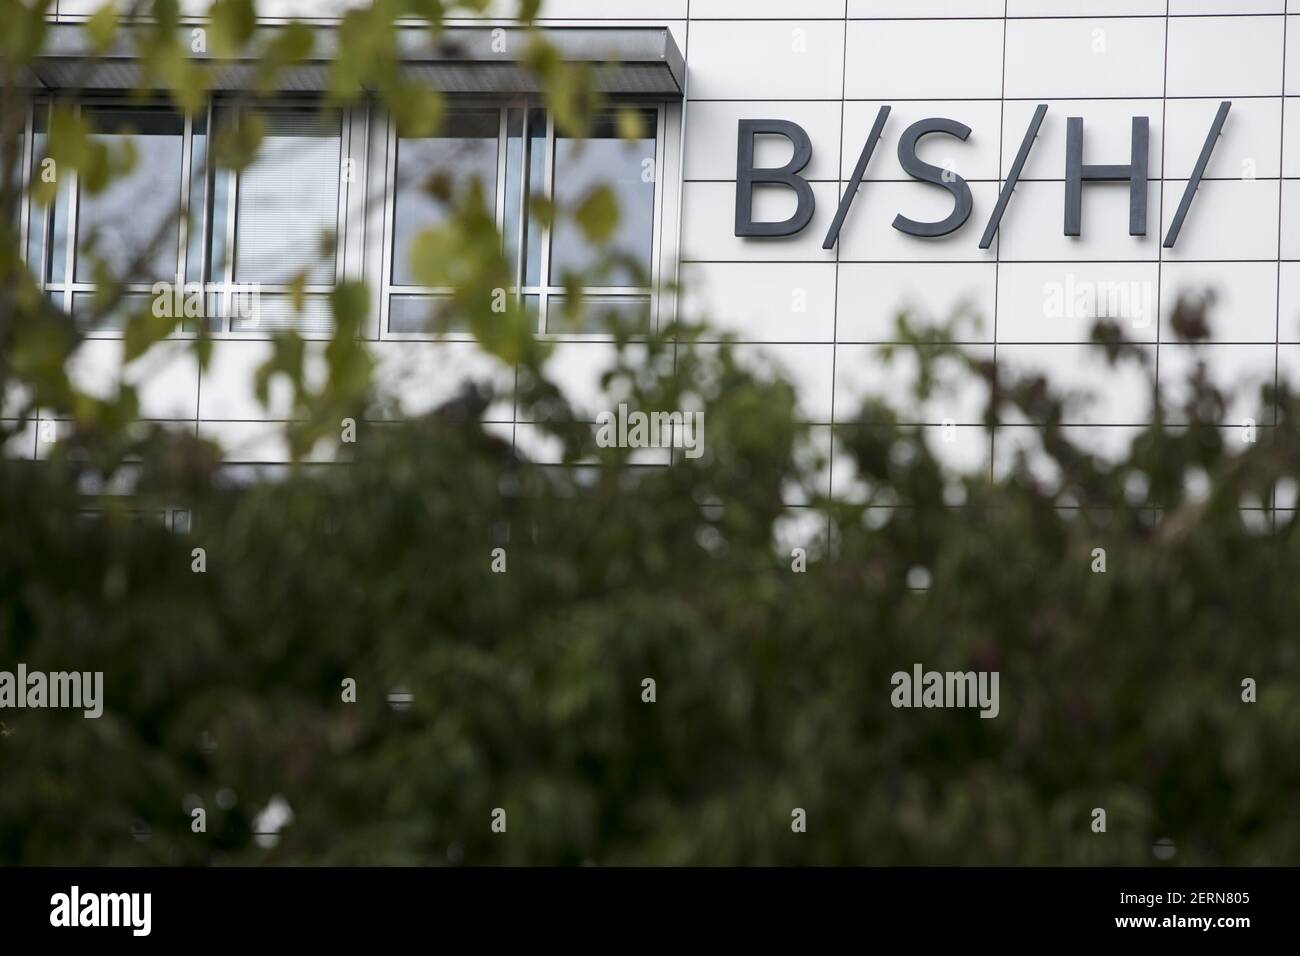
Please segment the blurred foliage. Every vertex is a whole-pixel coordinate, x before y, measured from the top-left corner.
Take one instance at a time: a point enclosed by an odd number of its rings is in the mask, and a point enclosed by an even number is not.
[[[3,439],[26,433],[39,406],[67,421],[44,462],[0,458],[0,669],[103,671],[105,713],[6,709],[0,742],[0,863],[508,863],[1149,864],[1156,839],[1174,840],[1177,863],[1292,863],[1300,847],[1300,688],[1294,627],[1300,594],[1288,579],[1300,542],[1295,525],[1300,405],[1286,387],[1261,393],[1256,441],[1244,441],[1202,366],[1163,394],[1152,381],[1150,424],[1120,453],[1102,458],[1061,425],[1071,400],[1044,381],[966,358],[950,330],[900,321],[898,356],[915,363],[914,391],[866,404],[834,445],[860,477],[852,497],[827,499],[827,451],[799,418],[791,385],[724,346],[697,347],[695,323],[634,339],[618,328],[605,388],[632,409],[704,411],[703,457],[644,467],[625,449],[595,447],[592,428],[568,403],[524,317],[491,312],[489,289],[505,268],[480,196],[471,189],[443,229],[420,238],[418,262],[455,288],[454,307],[491,357],[519,371],[514,402],[563,452],[563,466],[529,462],[483,422],[498,395],[482,381],[426,417],[393,423],[362,336],[368,292],[350,284],[336,290],[324,380],[312,385],[300,336],[282,334],[257,384],[289,383],[298,420],[286,430],[298,463],[272,476],[239,476],[193,434],[139,420],[134,390],[123,384],[105,398],[80,393],[67,372],[82,342],[80,329],[36,294],[7,214],[0,229],[0,393],[16,407]],[[331,94],[345,101],[367,83],[394,112],[409,92],[395,63],[394,17],[424,15],[436,36],[442,5],[408,0],[347,14]],[[1035,424],[995,468],[963,473],[946,462],[940,430],[915,426],[916,410],[958,380],[981,389],[987,423]],[[929,669],[999,671],[1001,715],[984,721],[975,710],[894,710],[890,676],[919,662]],[[175,30],[156,29],[139,40],[156,79],[185,105],[203,91],[204,70],[173,48]],[[527,56],[554,91],[557,122],[581,125],[596,99],[535,34]],[[40,46],[38,11],[1,0],[5,78]],[[223,47],[256,42],[244,2],[221,3]],[[1099,325],[1095,341],[1118,364],[1144,361],[1115,326]],[[272,841],[254,833],[259,812],[279,796],[294,815]],[[1183,303],[1172,326],[1189,343],[1206,337],[1204,309]],[[103,164],[75,124],[67,124],[64,163]],[[310,47],[294,37],[275,46],[274,66],[298,63]],[[168,529],[151,516],[178,507],[193,515],[191,530]],[[594,194],[581,215],[600,232],[613,212]],[[407,122],[436,121],[441,109],[420,93]],[[158,3],[154,22],[175,27],[175,3]],[[162,330],[137,331],[142,362]],[[94,20],[106,48],[120,17]],[[1244,678],[1258,681],[1258,703],[1242,702]],[[1095,807],[1107,810],[1107,833],[1091,831]],[[192,808],[206,810],[207,832],[192,832]],[[793,809],[807,811],[807,833],[792,832]],[[492,832],[494,809],[506,811],[507,832]],[[22,90],[4,84],[5,117]]]
[[[4,462],[0,492],[0,660],[47,670],[103,670],[108,704],[99,721],[60,711],[11,711],[0,753],[0,857],[7,862],[1144,863],[1156,838],[1173,838],[1181,863],[1283,863],[1300,849],[1294,753],[1300,740],[1296,647],[1290,628],[1300,602],[1288,576],[1299,542],[1292,513],[1242,512],[1296,481],[1295,400],[1277,395],[1283,425],[1252,444],[1193,413],[1222,399],[1203,381],[1187,394],[1187,425],[1151,424],[1116,461],[1096,459],[1051,424],[1052,392],[1039,380],[1003,382],[979,364],[963,374],[989,376],[997,416],[1030,415],[1047,424],[1003,475],[959,474],[939,463],[935,432],[899,424],[885,405],[872,405],[840,437],[866,487],[859,503],[828,502],[788,385],[717,354],[659,340],[621,352],[609,385],[634,408],[705,408],[705,455],[664,468],[634,466],[622,449],[597,449],[552,390],[538,382],[525,409],[568,445],[569,468],[522,460],[480,423],[492,395],[480,388],[407,425],[362,424],[342,466],[300,466],[279,480],[232,486],[212,448],[159,430],[134,445],[137,495],[101,498],[91,519],[84,490],[103,481],[92,450],[63,442],[50,463]],[[1001,672],[1001,716],[983,721],[974,710],[893,710],[889,675],[920,661],[929,668]],[[296,814],[273,849],[253,842],[255,812],[280,794]],[[138,515],[183,503],[194,511],[194,530],[178,534]],[[207,808],[209,833],[191,834],[184,800]],[[784,532],[798,488],[817,506]],[[1092,807],[1108,810],[1108,832],[1090,832]],[[810,550],[807,572],[793,572],[791,546]],[[1242,703],[1242,678],[1258,680],[1259,703]],[[792,808],[808,811],[807,833],[790,832]],[[490,831],[491,811],[507,810],[507,834]],[[929,571],[929,591],[909,589],[918,567]],[[342,681],[357,681],[357,703],[342,702]],[[395,689],[412,693],[409,709],[389,706]],[[192,572],[192,549],[202,547],[207,571]],[[642,701],[643,679],[656,680],[656,702]],[[1092,572],[1097,547],[1106,548],[1106,573]],[[506,572],[492,572],[496,547],[504,548]]]

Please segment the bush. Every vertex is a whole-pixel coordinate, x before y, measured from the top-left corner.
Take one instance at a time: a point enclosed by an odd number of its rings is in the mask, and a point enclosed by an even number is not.
[[[480,423],[491,394],[472,388],[430,416],[399,425],[359,424],[356,442],[336,446],[342,465],[298,465],[275,477],[234,483],[212,448],[161,430],[107,451],[90,436],[66,444],[50,463],[0,462],[0,660],[43,670],[104,671],[106,708],[98,721],[64,710],[7,711],[0,747],[0,860],[7,863],[509,863],[1134,864],[1151,862],[1155,840],[1173,840],[1178,864],[1286,863],[1300,854],[1297,649],[1300,594],[1288,579],[1298,544],[1293,507],[1297,480],[1296,401],[1285,388],[1260,397],[1279,423],[1248,442],[1222,422],[1226,398],[1194,374],[1177,409],[1153,386],[1151,424],[1116,458],[1096,457],[1059,427],[1065,400],[1039,378],[1013,380],[903,327],[919,348],[918,402],[952,362],[986,389],[988,421],[1033,421],[1035,439],[990,470],[961,474],[945,463],[935,430],[906,425],[906,410],[872,402],[836,437],[861,479],[854,501],[826,499],[826,454],[796,417],[793,390],[776,375],[682,341],[652,340],[648,357],[622,348],[607,381],[634,409],[703,408],[704,455],[665,467],[638,467],[625,449],[597,447],[540,370],[520,398],[567,449],[563,467],[526,461]],[[925,669],[999,672],[1000,711],[894,708],[892,674]],[[99,499],[100,517],[82,517],[85,490],[126,474],[135,494]],[[194,513],[192,532],[176,532],[130,514],[183,505]],[[293,820],[258,839],[258,813],[279,796]],[[1138,361],[1110,327],[1096,335],[1117,361]],[[196,807],[206,810],[206,833],[192,832]],[[1094,832],[1094,808],[1106,810],[1106,832]]]

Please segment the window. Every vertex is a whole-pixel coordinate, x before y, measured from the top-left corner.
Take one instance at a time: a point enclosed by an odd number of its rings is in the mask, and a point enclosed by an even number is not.
[[[589,336],[604,334],[607,315],[649,328],[654,312],[661,198],[655,175],[662,139],[663,109],[642,106],[598,116],[590,133],[578,139],[559,135],[549,114],[526,100],[456,104],[437,137],[401,137],[366,110],[324,110],[314,102],[285,99],[255,110],[219,99],[191,118],[162,105],[103,97],[73,105],[98,139],[120,153],[128,144],[135,166],[94,193],[73,174],[59,178],[49,207],[30,201],[23,215],[28,263],[51,301],[73,315],[93,335],[120,335],[127,318],[158,306],[157,282],[168,283],[172,308],[182,308],[181,335],[200,331],[255,338],[285,328],[326,335],[333,326],[327,297],[344,273],[379,280],[380,335],[426,335],[434,328],[465,334],[454,325],[448,289],[424,285],[411,257],[413,237],[446,220],[448,195],[456,196],[477,182],[500,231],[513,278],[507,291],[535,317],[537,334]],[[531,196],[545,197],[571,208],[599,183],[612,187],[619,202],[620,221],[609,246],[593,249],[570,221],[549,229],[529,212]],[[213,146],[221,136],[253,121],[263,128],[262,145],[251,163],[241,171],[212,167]],[[35,106],[26,138],[25,174],[34,183],[43,176],[52,104]],[[108,316],[95,303],[96,278],[105,273],[130,282]],[[581,272],[589,277],[581,315],[570,315],[566,276]],[[353,186],[348,170],[364,166],[371,159],[370,190]],[[641,132],[628,138],[627,115],[635,116]]]
[[[183,200],[182,190],[185,119],[168,109],[143,107],[83,106],[77,108],[95,140],[106,145],[116,157],[129,149],[135,160],[129,171],[112,177],[104,190],[92,191],[74,174],[58,177],[55,201],[49,208],[30,200],[27,245],[29,264],[55,302],[96,328],[120,327],[125,314],[147,302],[151,282],[176,280],[180,250],[180,228],[175,216]],[[114,277],[135,279],[114,314],[101,317],[92,303],[98,269]],[[51,107],[47,103],[34,109],[31,177],[34,182],[56,171],[43,162]]]
[[[117,153],[126,145],[134,151],[134,164],[127,173],[114,177],[104,191],[92,192],[79,183],[76,211],[75,283],[93,283],[96,265],[103,264],[113,276],[138,276],[145,280],[172,280],[177,274],[180,227],[177,215],[182,199],[184,119],[165,109],[83,109],[95,139]]]
[[[510,161],[500,148],[505,118],[502,109],[453,109],[437,136],[424,138],[393,137],[394,164],[391,171],[392,243],[385,275],[387,311],[389,330],[396,333],[422,333],[437,329],[458,332],[466,331],[463,325],[457,324],[446,308],[449,301],[446,291],[419,285],[411,243],[420,232],[440,226],[448,216],[448,204],[435,196],[435,186],[442,195],[461,193],[476,182],[499,224],[510,202],[501,203],[500,172]],[[519,198],[516,194],[511,215],[518,231]]]
[[[500,118],[496,111],[455,112],[448,118],[445,131],[436,138],[398,139],[394,185],[396,200],[394,206],[394,255],[392,265],[392,280],[395,285],[415,285],[416,281],[410,255],[410,243],[419,232],[439,226],[446,218],[446,205],[434,198],[431,179],[444,175],[451,190],[464,190],[473,179],[478,181],[489,204],[495,208]]]
[[[419,285],[410,256],[413,236],[442,222],[447,207],[427,189],[439,176],[454,192],[476,178],[495,214],[508,258],[514,265],[515,281],[509,291],[536,315],[539,334],[603,335],[607,316],[650,328],[654,290],[657,206],[656,170],[661,110],[641,107],[633,111],[642,131],[632,139],[619,135],[618,114],[612,111],[597,117],[590,133],[581,139],[559,136],[545,111],[525,105],[500,107],[455,109],[436,138],[412,139],[390,134],[389,246],[384,270],[383,309],[388,334],[463,333],[446,307],[450,290]],[[619,224],[611,241],[598,249],[587,243],[576,225],[566,220],[550,231],[529,214],[528,196],[550,197],[571,210],[596,185],[612,188],[619,203]],[[565,277],[577,273],[597,277],[598,285],[587,287],[581,315],[568,315]]]
[[[586,295],[583,300],[581,314],[570,315],[567,308],[567,297],[562,294],[552,294],[549,298],[546,331],[552,333],[600,334],[604,332],[611,320],[624,327],[649,328],[651,303],[649,295]]]
[[[340,136],[338,116],[322,116],[314,112],[282,110],[266,114],[263,145],[256,159],[236,179],[234,281],[287,284],[303,270],[312,284],[333,284],[336,264],[332,238],[337,224],[340,165]]]
[[[229,170],[209,171],[211,195],[207,237],[206,282],[214,283],[221,303],[216,326],[235,333],[294,328],[309,332],[327,332],[332,323],[327,297],[338,274],[338,236],[342,198],[342,116],[336,112],[322,112],[312,107],[284,107],[257,111],[264,128],[261,146],[253,162],[239,173]],[[216,131],[248,120],[233,109],[217,109],[212,120]],[[305,277],[301,312],[296,311],[291,293],[295,279]]]
[[[655,184],[654,169],[655,161],[654,114],[639,113],[642,132],[636,139],[620,139],[612,113],[598,118],[588,138],[557,138],[555,149],[555,198],[562,207],[573,208],[594,187],[603,184],[612,189],[618,201],[619,220],[615,233],[604,249],[597,249],[588,244],[575,223],[567,218],[556,226],[550,265],[551,285],[561,282],[566,272],[584,272],[600,268],[602,256],[612,259],[609,286],[648,286],[651,267]]]
[[[181,330],[194,333],[202,321],[214,332],[253,333],[289,327],[327,332],[331,322],[327,298],[338,273],[337,235],[342,205],[343,117],[308,106],[276,107],[257,111],[265,133],[256,159],[241,172],[210,168],[210,145],[218,131],[248,120],[238,110],[218,105],[188,119],[164,107],[90,103],[75,106],[97,140],[118,152],[129,145],[135,162],[127,174],[113,176],[104,191],[92,192],[73,175],[59,179],[55,202],[47,209],[30,200],[26,243],[28,263],[52,298],[93,332],[119,333],[126,318],[156,306],[155,282],[168,282],[173,305],[185,309]],[[94,301],[97,268],[129,283],[111,315],[100,315]],[[47,103],[33,110],[31,180],[41,177],[51,109]],[[301,271],[306,279],[301,313],[293,307],[292,284]]]

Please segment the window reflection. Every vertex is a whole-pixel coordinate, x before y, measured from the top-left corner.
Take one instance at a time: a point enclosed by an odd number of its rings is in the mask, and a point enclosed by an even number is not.
[[[619,137],[615,113],[604,113],[596,119],[589,135],[583,138],[556,137],[554,195],[561,208],[573,210],[597,185],[608,185],[618,200],[619,221],[610,241],[603,246],[589,245],[577,224],[567,217],[557,224],[551,246],[550,278],[553,285],[562,282],[565,272],[586,272],[598,264],[603,254],[625,260],[614,265],[606,285],[637,286],[648,284],[651,268],[655,186],[655,112],[640,110],[642,135],[631,140]]]
[[[417,284],[411,259],[411,243],[418,233],[437,227],[446,220],[449,205],[430,190],[434,178],[443,177],[453,196],[477,179],[490,208],[494,208],[496,196],[499,128],[500,122],[497,110],[451,113],[443,131],[435,138],[398,139],[395,177],[394,234],[392,281],[400,286]]]
[[[75,275],[77,282],[93,282],[96,259],[102,261],[113,275],[138,280],[175,279],[178,266],[184,118],[168,110],[95,108],[83,111],[96,139],[115,153],[127,148],[134,152],[134,166],[126,173],[112,177],[106,189],[95,194],[80,183],[77,214],[78,250]]]

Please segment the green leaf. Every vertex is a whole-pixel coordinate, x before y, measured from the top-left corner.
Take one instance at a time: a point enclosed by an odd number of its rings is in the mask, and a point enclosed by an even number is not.
[[[245,110],[240,113],[238,125],[226,125],[217,133],[215,145],[215,159],[219,166],[239,171],[247,167],[256,157],[265,134],[265,121],[261,114],[251,110]]]
[[[336,285],[330,294],[329,299],[335,323],[335,337],[345,337],[355,339],[363,330],[368,315],[370,298],[368,288],[364,283],[345,281]]]
[[[588,241],[594,245],[603,242],[612,236],[618,223],[619,214],[617,198],[609,187],[603,184],[591,189],[574,210],[574,218]]]
[[[444,113],[444,97],[439,93],[417,82],[398,80],[384,98],[396,126],[399,136],[417,138],[433,135],[441,125]]]
[[[263,46],[259,54],[257,70],[254,83],[259,91],[270,93],[278,86],[280,72],[286,68],[303,63],[310,57],[314,47],[315,35],[310,27],[300,21],[293,21],[272,31],[269,39]]]
[[[27,63],[39,53],[44,44],[49,23],[56,11],[54,0],[33,0],[29,3],[7,3],[2,8],[5,18],[4,29],[0,29],[0,61],[7,61],[16,65]]]
[[[277,375],[283,375],[288,378],[293,388],[296,403],[301,395],[305,354],[305,343],[299,334],[293,330],[277,334],[272,341],[272,354],[256,371],[254,377],[254,396],[266,408],[269,404],[269,391],[270,381]]]
[[[53,202],[61,181],[78,171],[88,190],[97,192],[109,179],[108,156],[105,146],[93,139],[86,118],[61,103],[53,108],[45,155],[37,166],[38,174],[32,180],[32,193],[41,204],[48,205]],[[48,161],[51,174],[48,180],[44,174]]]
[[[539,193],[535,193],[529,197],[529,215],[531,220],[536,222],[544,229],[548,229],[553,225],[555,218],[555,205],[548,197]]]
[[[114,0],[110,0],[98,9],[86,22],[84,28],[91,40],[92,49],[98,54],[102,54],[108,50],[116,37],[119,23],[118,13]]]
[[[218,56],[229,57],[242,51],[252,37],[257,25],[257,14],[252,0],[214,0],[209,10],[210,32],[213,52]]]
[[[157,343],[173,333],[180,320],[180,316],[156,315],[157,309],[147,309],[129,317],[124,330],[124,362],[128,363],[142,356]]]
[[[290,300],[295,313],[301,313],[305,305],[305,289],[308,278],[308,270],[300,269],[292,278],[289,284]]]
[[[199,336],[195,339],[194,344],[195,355],[200,371],[205,371],[209,366],[213,349],[213,339],[208,329],[206,321],[201,324]]]
[[[620,107],[616,112],[616,126],[619,137],[625,140],[637,140],[647,137],[645,117],[641,110],[633,109],[626,107]]]

